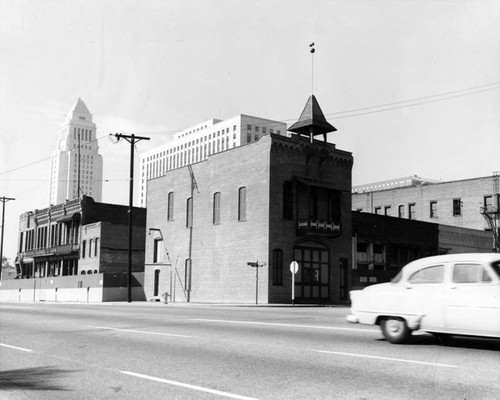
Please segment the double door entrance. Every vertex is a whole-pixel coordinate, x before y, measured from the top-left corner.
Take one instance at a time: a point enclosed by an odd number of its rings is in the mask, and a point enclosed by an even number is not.
[[[318,244],[308,244],[294,247],[294,260],[299,263],[299,270],[295,277],[295,295],[297,299],[311,300],[315,299],[320,300],[326,300],[330,298],[330,266],[329,253],[327,248]]]

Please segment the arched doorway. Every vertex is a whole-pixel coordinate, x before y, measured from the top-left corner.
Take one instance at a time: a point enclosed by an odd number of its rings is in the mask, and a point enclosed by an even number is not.
[[[295,295],[297,299],[312,300],[320,300],[322,301],[330,299],[330,260],[328,248],[320,243],[309,242],[294,246],[294,260],[299,263],[299,270],[295,277]]]

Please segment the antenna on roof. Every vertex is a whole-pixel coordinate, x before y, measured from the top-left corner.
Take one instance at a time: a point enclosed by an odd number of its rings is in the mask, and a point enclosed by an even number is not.
[[[315,45],[313,41],[309,46],[310,47],[311,59],[311,94],[314,94],[314,57],[315,49],[314,47]]]

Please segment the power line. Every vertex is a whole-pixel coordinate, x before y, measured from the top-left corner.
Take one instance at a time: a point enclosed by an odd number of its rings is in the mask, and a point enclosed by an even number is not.
[[[340,116],[335,119],[345,118],[368,114],[387,111],[395,109],[443,101],[454,98],[467,96],[487,91],[500,89],[500,82],[493,82],[487,84],[479,85],[457,90],[438,93],[431,95],[423,96],[400,101],[365,107],[328,113],[325,113],[325,116],[334,116],[343,114],[356,113],[356,114],[345,116]],[[146,132],[150,135],[159,135],[174,134],[182,132],[188,129],[185,129],[177,131],[154,131]],[[277,120],[275,121],[284,123],[297,120],[297,117]],[[269,122],[264,122],[261,124],[257,123],[253,123],[254,126],[270,126]],[[373,110],[375,111],[364,113],[357,113],[360,111],[365,111],[368,110]],[[419,100],[434,99],[426,102],[418,102]],[[398,107],[384,108],[385,107],[396,106],[401,105]],[[375,109],[383,108],[381,110],[375,110]]]
[[[444,101],[454,98],[462,97],[491,90],[500,89],[500,87],[496,87],[487,89],[479,90],[472,92],[450,96],[422,102],[418,102],[409,104],[404,104],[397,106],[370,111],[358,113],[347,115],[342,115],[335,118],[340,119],[353,117],[370,114],[388,111],[398,109],[417,106],[422,105]],[[374,108],[376,107],[370,107],[364,109]]]
[[[332,113],[325,114],[325,116],[330,116],[354,112],[363,111],[371,109],[393,106],[395,105],[409,103],[421,100],[439,97],[471,90],[479,89],[487,87],[500,85],[500,82],[496,82],[488,84],[482,85],[452,91],[439,93],[437,94],[431,95],[405,100],[373,106],[348,110]],[[488,89],[480,90],[482,91],[499,89],[500,86],[496,87],[492,87]],[[462,94],[465,95],[473,94],[478,93],[475,91],[473,92]],[[453,97],[448,97],[445,99],[452,98]]]
[[[11,169],[9,170],[0,172],[0,175],[4,175],[26,167],[31,166],[50,159],[54,156],[52,155],[49,156],[29,163]],[[108,136],[106,135],[105,135],[85,143],[85,145],[92,142],[100,140]],[[83,146],[83,144],[79,146]],[[77,147],[73,148],[76,149],[76,148]]]
[[[462,89],[434,94],[400,101],[365,107],[329,113],[326,113],[325,116],[336,116],[335,119],[340,119],[349,118],[393,110],[403,108],[439,102],[455,98],[467,96],[492,90],[496,90],[500,89],[500,82],[494,82],[488,84],[480,85]],[[6,171],[0,172],[1,176],[39,163],[50,159],[53,155],[16,167]],[[175,131],[162,131],[134,132],[134,134],[142,133],[146,133],[150,135],[169,135],[179,133],[186,129]],[[285,123],[291,121],[296,121],[296,118],[291,118],[287,119],[282,119],[275,122],[280,122]],[[261,124],[253,123],[254,126],[270,126],[269,121]],[[97,141],[109,136],[105,135],[95,139],[92,141]],[[419,100],[433,99],[428,101],[421,101]]]

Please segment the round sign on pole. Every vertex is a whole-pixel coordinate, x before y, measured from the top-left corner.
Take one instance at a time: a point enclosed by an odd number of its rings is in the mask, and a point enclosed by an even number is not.
[[[292,274],[295,274],[298,270],[299,266],[298,262],[294,261],[292,261],[290,265],[290,270]]]

